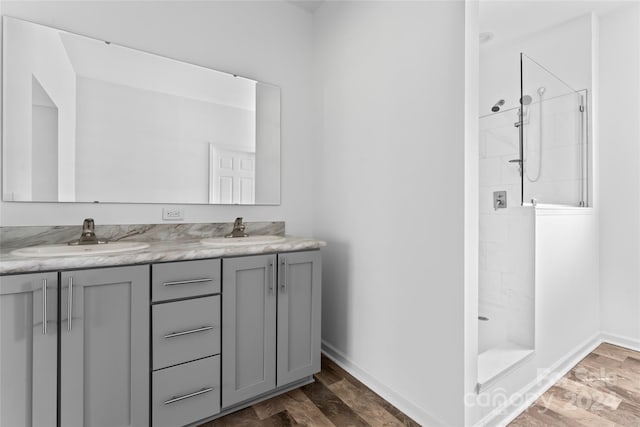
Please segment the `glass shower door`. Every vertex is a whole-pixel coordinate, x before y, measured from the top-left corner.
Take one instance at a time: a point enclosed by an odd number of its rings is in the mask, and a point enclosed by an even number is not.
[[[587,171],[586,90],[577,91],[534,60],[521,53],[521,92],[519,116],[520,154],[521,193],[523,203],[538,203],[577,206],[588,206]]]

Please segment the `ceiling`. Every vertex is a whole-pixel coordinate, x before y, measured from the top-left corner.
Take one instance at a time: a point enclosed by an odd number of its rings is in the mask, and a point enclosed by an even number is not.
[[[494,34],[494,41],[488,45],[513,39],[551,27],[589,13],[593,11],[599,14],[604,14],[621,7],[629,6],[640,1],[636,0],[617,1],[611,0],[594,1],[584,0],[523,0],[480,0],[479,7],[479,33],[490,32]]]

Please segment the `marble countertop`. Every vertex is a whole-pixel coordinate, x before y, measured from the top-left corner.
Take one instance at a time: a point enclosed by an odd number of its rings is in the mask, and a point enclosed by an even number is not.
[[[108,254],[99,254],[75,256],[29,257],[11,255],[11,248],[0,248],[0,274],[9,274],[89,268],[126,265],[145,264],[173,261],[180,261],[261,254],[319,249],[327,244],[319,240],[286,236],[285,240],[275,243],[244,246],[215,247],[200,242],[200,239],[180,240],[172,240],[149,242],[149,248],[134,251]]]

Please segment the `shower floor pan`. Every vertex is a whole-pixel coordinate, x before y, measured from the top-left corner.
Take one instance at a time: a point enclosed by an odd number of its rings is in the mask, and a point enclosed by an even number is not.
[[[489,349],[478,355],[478,383],[477,387],[479,392],[487,389],[496,382],[499,378],[516,368],[517,365],[534,354],[534,350],[514,343],[506,343],[496,347]]]

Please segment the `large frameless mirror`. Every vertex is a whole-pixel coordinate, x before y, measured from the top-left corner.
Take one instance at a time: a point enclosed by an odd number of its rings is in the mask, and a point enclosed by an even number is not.
[[[82,202],[276,205],[280,203],[280,89],[275,86],[12,18],[3,17],[3,200],[27,202]]]

